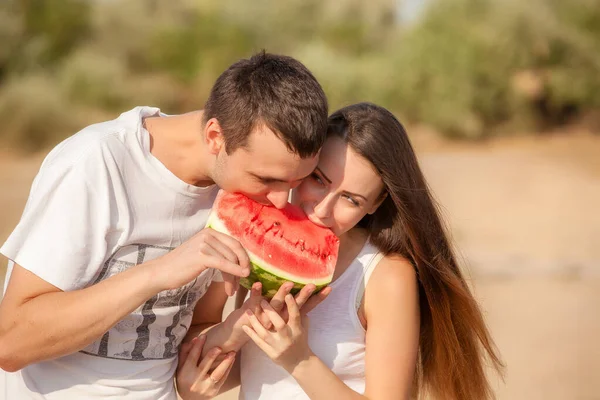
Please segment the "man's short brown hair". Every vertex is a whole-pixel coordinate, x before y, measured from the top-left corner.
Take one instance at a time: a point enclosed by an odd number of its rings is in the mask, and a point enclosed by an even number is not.
[[[323,89],[309,70],[300,62],[291,57],[267,53],[263,51],[247,59],[243,59],[235,63],[219,76],[212,89],[204,108],[204,120],[216,118],[220,124],[225,140],[226,151],[229,153],[246,144],[249,136],[253,129],[262,124],[272,130],[286,145],[294,153],[303,158],[315,155],[322,146],[326,138],[328,106]]]

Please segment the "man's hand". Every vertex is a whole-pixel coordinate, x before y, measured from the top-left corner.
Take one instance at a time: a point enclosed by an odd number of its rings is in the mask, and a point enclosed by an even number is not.
[[[180,354],[176,376],[176,380],[178,392],[182,399],[187,400],[201,400],[210,399],[216,396],[226,379],[234,364],[235,358],[235,352],[223,354],[220,348],[214,348],[209,350],[204,358],[201,358],[202,351],[206,338],[205,334],[195,338],[190,342],[183,345]],[[220,361],[216,359],[221,355],[223,356]]]
[[[178,288],[190,282],[208,268],[214,268],[223,272],[223,276],[226,283],[225,287],[228,295],[232,295],[235,291],[238,277],[247,277],[250,272],[250,260],[245,250],[237,240],[227,235],[209,228],[205,228],[175,249],[157,260],[162,267],[157,272],[158,279],[165,286],[165,290]],[[170,268],[164,268],[164,264],[169,264]]]

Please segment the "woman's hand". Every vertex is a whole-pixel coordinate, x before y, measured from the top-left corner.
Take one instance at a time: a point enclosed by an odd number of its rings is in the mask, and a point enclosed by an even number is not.
[[[261,307],[263,312],[269,319],[272,325],[271,329],[266,329],[251,310],[246,311],[250,322],[250,326],[243,326],[244,331],[256,344],[260,348],[276,363],[285,369],[291,374],[296,367],[303,361],[308,360],[313,353],[308,344],[308,318],[305,314],[301,314],[299,307],[292,295],[289,294],[285,296],[285,302],[289,316],[287,323],[266,301],[261,302]]]
[[[221,353],[221,349],[217,348],[211,349],[204,358],[200,360],[202,349],[206,340],[206,335],[200,335],[202,336],[193,338],[191,342],[184,344],[180,352],[179,361],[176,378],[178,392],[183,400],[199,400],[210,399],[216,396],[231,370],[235,360],[235,352],[227,353],[221,361],[215,362]]]
[[[233,348],[239,348],[248,341],[248,336],[242,328],[250,325],[249,316],[254,315],[266,330],[272,328],[272,318],[265,314],[261,306],[261,302],[267,302],[261,295],[262,287],[261,282],[257,282],[252,285],[250,296],[241,307],[230,314],[225,321],[230,337],[229,341]],[[314,284],[307,284],[295,297],[292,297],[297,309],[304,315],[313,309],[325,299],[331,291],[330,287],[323,288],[318,294],[312,295],[316,288]],[[294,285],[291,281],[282,284],[275,296],[269,302],[269,309],[276,314],[280,315],[280,319],[287,321],[288,317],[288,310],[285,298],[291,291]]]

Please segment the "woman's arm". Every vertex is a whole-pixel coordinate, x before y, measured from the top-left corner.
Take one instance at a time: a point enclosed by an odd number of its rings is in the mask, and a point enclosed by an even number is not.
[[[408,399],[411,393],[418,351],[420,318],[417,275],[411,264],[403,258],[395,256],[388,256],[381,260],[370,279],[365,292],[364,311],[367,323],[366,346],[366,383],[365,396],[371,399]]]
[[[255,317],[248,315],[253,329],[244,328],[253,341],[271,358],[289,372],[312,400],[338,398],[349,399],[407,399],[411,392],[418,347],[419,325],[418,289],[415,272],[409,262],[400,258],[391,257],[383,259],[373,274],[366,290],[364,310],[368,325],[366,341],[366,390],[364,396],[357,393],[344,384],[309,348],[307,337],[308,319],[299,315],[293,297],[285,297],[290,316],[287,324],[265,303],[260,303],[263,309],[271,319],[274,329],[265,330]]]

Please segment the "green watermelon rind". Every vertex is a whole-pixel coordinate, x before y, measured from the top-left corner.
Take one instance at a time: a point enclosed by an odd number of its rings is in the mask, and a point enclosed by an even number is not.
[[[251,271],[249,276],[244,278],[240,278],[240,285],[250,290],[253,284],[260,281],[262,284],[262,295],[269,298],[273,297],[277,292],[281,285],[286,282],[293,282],[294,286],[291,291],[292,294],[296,294],[307,284],[303,283],[299,283],[292,280],[284,279],[274,275],[253,262],[251,262],[252,266]],[[316,290],[312,293],[314,294],[318,292],[330,283],[330,281],[316,286]]]
[[[292,294],[297,294],[306,284],[313,283],[316,287],[314,294],[331,283],[332,276],[321,279],[306,279],[294,276],[281,270],[267,262],[257,257],[253,254],[250,254],[251,267],[250,276],[240,279],[240,285],[248,289],[256,282],[260,281],[262,284],[262,293],[264,297],[273,297],[281,285],[286,282],[293,282],[294,286],[291,291]],[[219,232],[232,236],[214,211],[210,213],[206,226]]]

